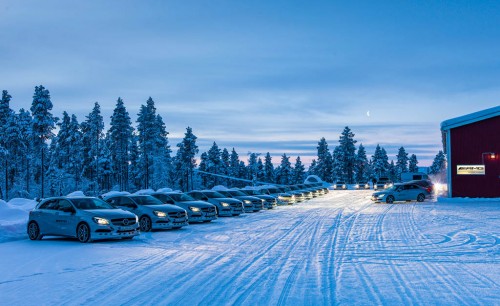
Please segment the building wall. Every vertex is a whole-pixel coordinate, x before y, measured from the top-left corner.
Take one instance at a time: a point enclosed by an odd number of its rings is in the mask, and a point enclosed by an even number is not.
[[[492,118],[455,128],[450,130],[451,156],[451,163],[447,166],[451,167],[452,193],[452,197],[500,197],[500,116]],[[457,175],[457,165],[479,165],[483,163],[482,155],[486,152],[492,152],[496,153],[496,159],[492,160],[484,154],[485,175]]]

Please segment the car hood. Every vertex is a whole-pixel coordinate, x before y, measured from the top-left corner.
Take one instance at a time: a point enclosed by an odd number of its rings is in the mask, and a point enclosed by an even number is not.
[[[259,201],[262,200],[258,198],[253,196],[238,196],[234,198],[241,200],[255,201]]]
[[[185,210],[175,205],[168,204],[164,204],[162,205],[144,205],[143,207],[149,208],[153,210],[157,210],[167,212],[184,212]]]
[[[216,200],[220,202],[225,202],[229,204],[236,203],[241,203],[241,201],[237,199],[231,198],[213,198],[213,200]]]
[[[373,196],[377,196],[389,194],[392,192],[384,191],[381,191],[373,193]]]
[[[184,201],[180,202],[177,202],[178,205],[183,206],[191,206],[201,208],[207,208],[214,207],[214,205],[203,201]]]
[[[81,210],[84,212],[89,215],[93,216],[109,218],[134,218],[135,214],[131,213],[131,212],[120,209],[93,209],[91,210]]]

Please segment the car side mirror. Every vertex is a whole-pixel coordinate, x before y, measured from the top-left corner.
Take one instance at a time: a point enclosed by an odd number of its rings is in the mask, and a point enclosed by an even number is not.
[[[133,209],[137,209],[138,207],[138,205],[136,204],[132,204],[131,207]]]
[[[205,197],[201,199],[204,201],[208,201],[208,198]]]

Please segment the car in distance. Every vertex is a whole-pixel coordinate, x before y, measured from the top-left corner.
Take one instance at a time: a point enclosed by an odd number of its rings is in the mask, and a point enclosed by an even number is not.
[[[183,209],[174,205],[164,204],[159,200],[149,195],[138,195],[127,194],[123,195],[114,195],[109,197],[105,197],[105,201],[115,207],[130,211],[137,215],[139,218],[140,230],[146,232],[156,229],[177,229],[188,225],[188,220],[186,211]]]
[[[29,214],[29,218],[27,226],[27,231],[28,235],[31,240],[39,240],[46,236],[59,236],[74,237],[83,243],[95,240],[104,239],[113,239],[117,238],[126,239],[130,239],[140,234],[138,226],[138,217],[133,213],[116,208],[98,198],[88,197],[54,197],[42,200]]]
[[[218,190],[216,191],[222,194],[228,198],[232,198],[237,199],[243,202],[244,211],[248,213],[249,212],[257,212],[263,209],[264,207],[264,203],[265,201],[259,198],[253,196],[249,196],[242,192],[238,190]]]
[[[210,222],[216,219],[216,209],[215,205],[209,203],[204,201],[199,201],[186,194],[179,192],[157,192],[150,194],[154,197],[166,204],[176,205],[184,209],[188,214],[188,222]]]
[[[347,188],[347,184],[343,181],[336,181],[333,185],[333,189],[336,190],[341,190],[339,189],[346,190]]]
[[[370,186],[368,182],[364,181],[361,181],[357,183],[356,182],[355,189],[370,189]]]
[[[204,201],[208,202],[216,206],[216,210],[217,216],[237,216],[243,213],[243,203],[239,200],[231,198],[228,198],[218,192],[210,190],[202,190],[200,191],[196,190],[185,193],[197,200]]]
[[[414,201],[423,202],[430,195],[427,190],[422,187],[415,184],[410,184],[407,183],[403,184],[396,184],[384,190],[373,193],[371,200],[375,202],[379,202],[392,203],[396,201]]]
[[[256,197],[261,199],[264,200],[264,208],[271,209],[272,209],[277,206],[277,202],[276,198],[269,195],[263,194],[259,189],[253,188],[244,188],[239,190],[247,195]]]
[[[376,190],[385,189],[393,186],[393,184],[391,180],[387,177],[380,177],[377,182],[373,185],[374,190]]]

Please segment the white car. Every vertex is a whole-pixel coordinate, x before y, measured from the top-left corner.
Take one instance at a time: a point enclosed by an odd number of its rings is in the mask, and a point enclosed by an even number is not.
[[[396,201],[414,201],[423,202],[426,198],[430,197],[430,193],[424,188],[415,184],[395,184],[393,186],[381,191],[373,193],[371,200],[375,202],[383,202],[391,204]]]

